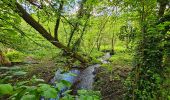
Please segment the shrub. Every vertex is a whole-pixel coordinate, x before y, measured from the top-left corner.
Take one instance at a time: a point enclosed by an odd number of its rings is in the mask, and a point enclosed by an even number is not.
[[[22,62],[24,58],[24,54],[16,51],[12,51],[12,52],[5,53],[7,54],[5,56],[8,58],[10,58],[8,59],[12,62]]]

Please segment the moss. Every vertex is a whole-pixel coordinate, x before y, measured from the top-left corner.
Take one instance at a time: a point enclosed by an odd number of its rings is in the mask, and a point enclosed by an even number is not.
[[[25,56],[23,53],[16,51],[10,51],[12,52],[8,52],[4,55],[12,62],[22,62]]]

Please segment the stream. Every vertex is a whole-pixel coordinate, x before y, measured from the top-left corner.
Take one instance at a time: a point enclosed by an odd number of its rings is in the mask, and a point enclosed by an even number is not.
[[[82,71],[79,70],[74,68],[75,69],[71,69],[70,71],[64,73],[63,74],[61,69],[60,69],[56,71],[55,76],[51,79],[50,83],[53,84],[55,84],[55,80],[56,81],[64,80],[69,82],[73,85],[75,85],[75,87],[78,91],[79,89],[92,90],[93,88],[93,86],[95,75],[93,72],[94,72],[95,68],[97,68],[101,66],[101,64],[94,64],[96,65],[92,65],[88,67]],[[110,53],[108,52],[106,53],[104,53],[106,54],[97,60],[99,60],[104,64],[109,63],[108,59],[111,57]],[[61,93],[62,93],[70,88],[65,87],[63,88],[62,88],[60,93],[58,94],[57,95],[55,99],[49,99],[52,100],[59,100],[60,96],[61,98]],[[54,86],[57,87],[57,85]],[[43,100],[45,99],[40,99]]]

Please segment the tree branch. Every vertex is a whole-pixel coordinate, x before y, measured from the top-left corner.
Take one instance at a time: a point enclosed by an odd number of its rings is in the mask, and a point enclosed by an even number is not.
[[[29,3],[39,8],[40,9],[42,9],[44,7],[39,3],[36,1],[38,0],[27,0]]]
[[[16,10],[15,10],[26,22],[36,30],[45,38],[55,46],[65,51],[71,55],[68,55],[78,60],[83,63],[87,63],[88,62],[87,59],[86,59],[80,55],[76,53],[71,52],[70,48],[69,48],[65,46],[61,43],[59,41],[55,41],[55,40],[47,31],[44,27],[39,24],[36,20],[32,18],[20,4],[16,2],[15,4],[16,6]]]

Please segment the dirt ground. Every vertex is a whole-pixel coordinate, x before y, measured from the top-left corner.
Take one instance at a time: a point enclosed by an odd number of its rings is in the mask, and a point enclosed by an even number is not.
[[[108,69],[104,68],[101,67],[96,70],[98,71],[96,76],[94,86],[94,90],[100,91],[102,96],[102,100],[123,100],[124,97],[126,92],[126,89],[124,85],[124,82],[127,77],[129,72],[130,72],[131,69],[127,66],[123,67],[118,66],[114,67],[112,71],[106,70]]]

